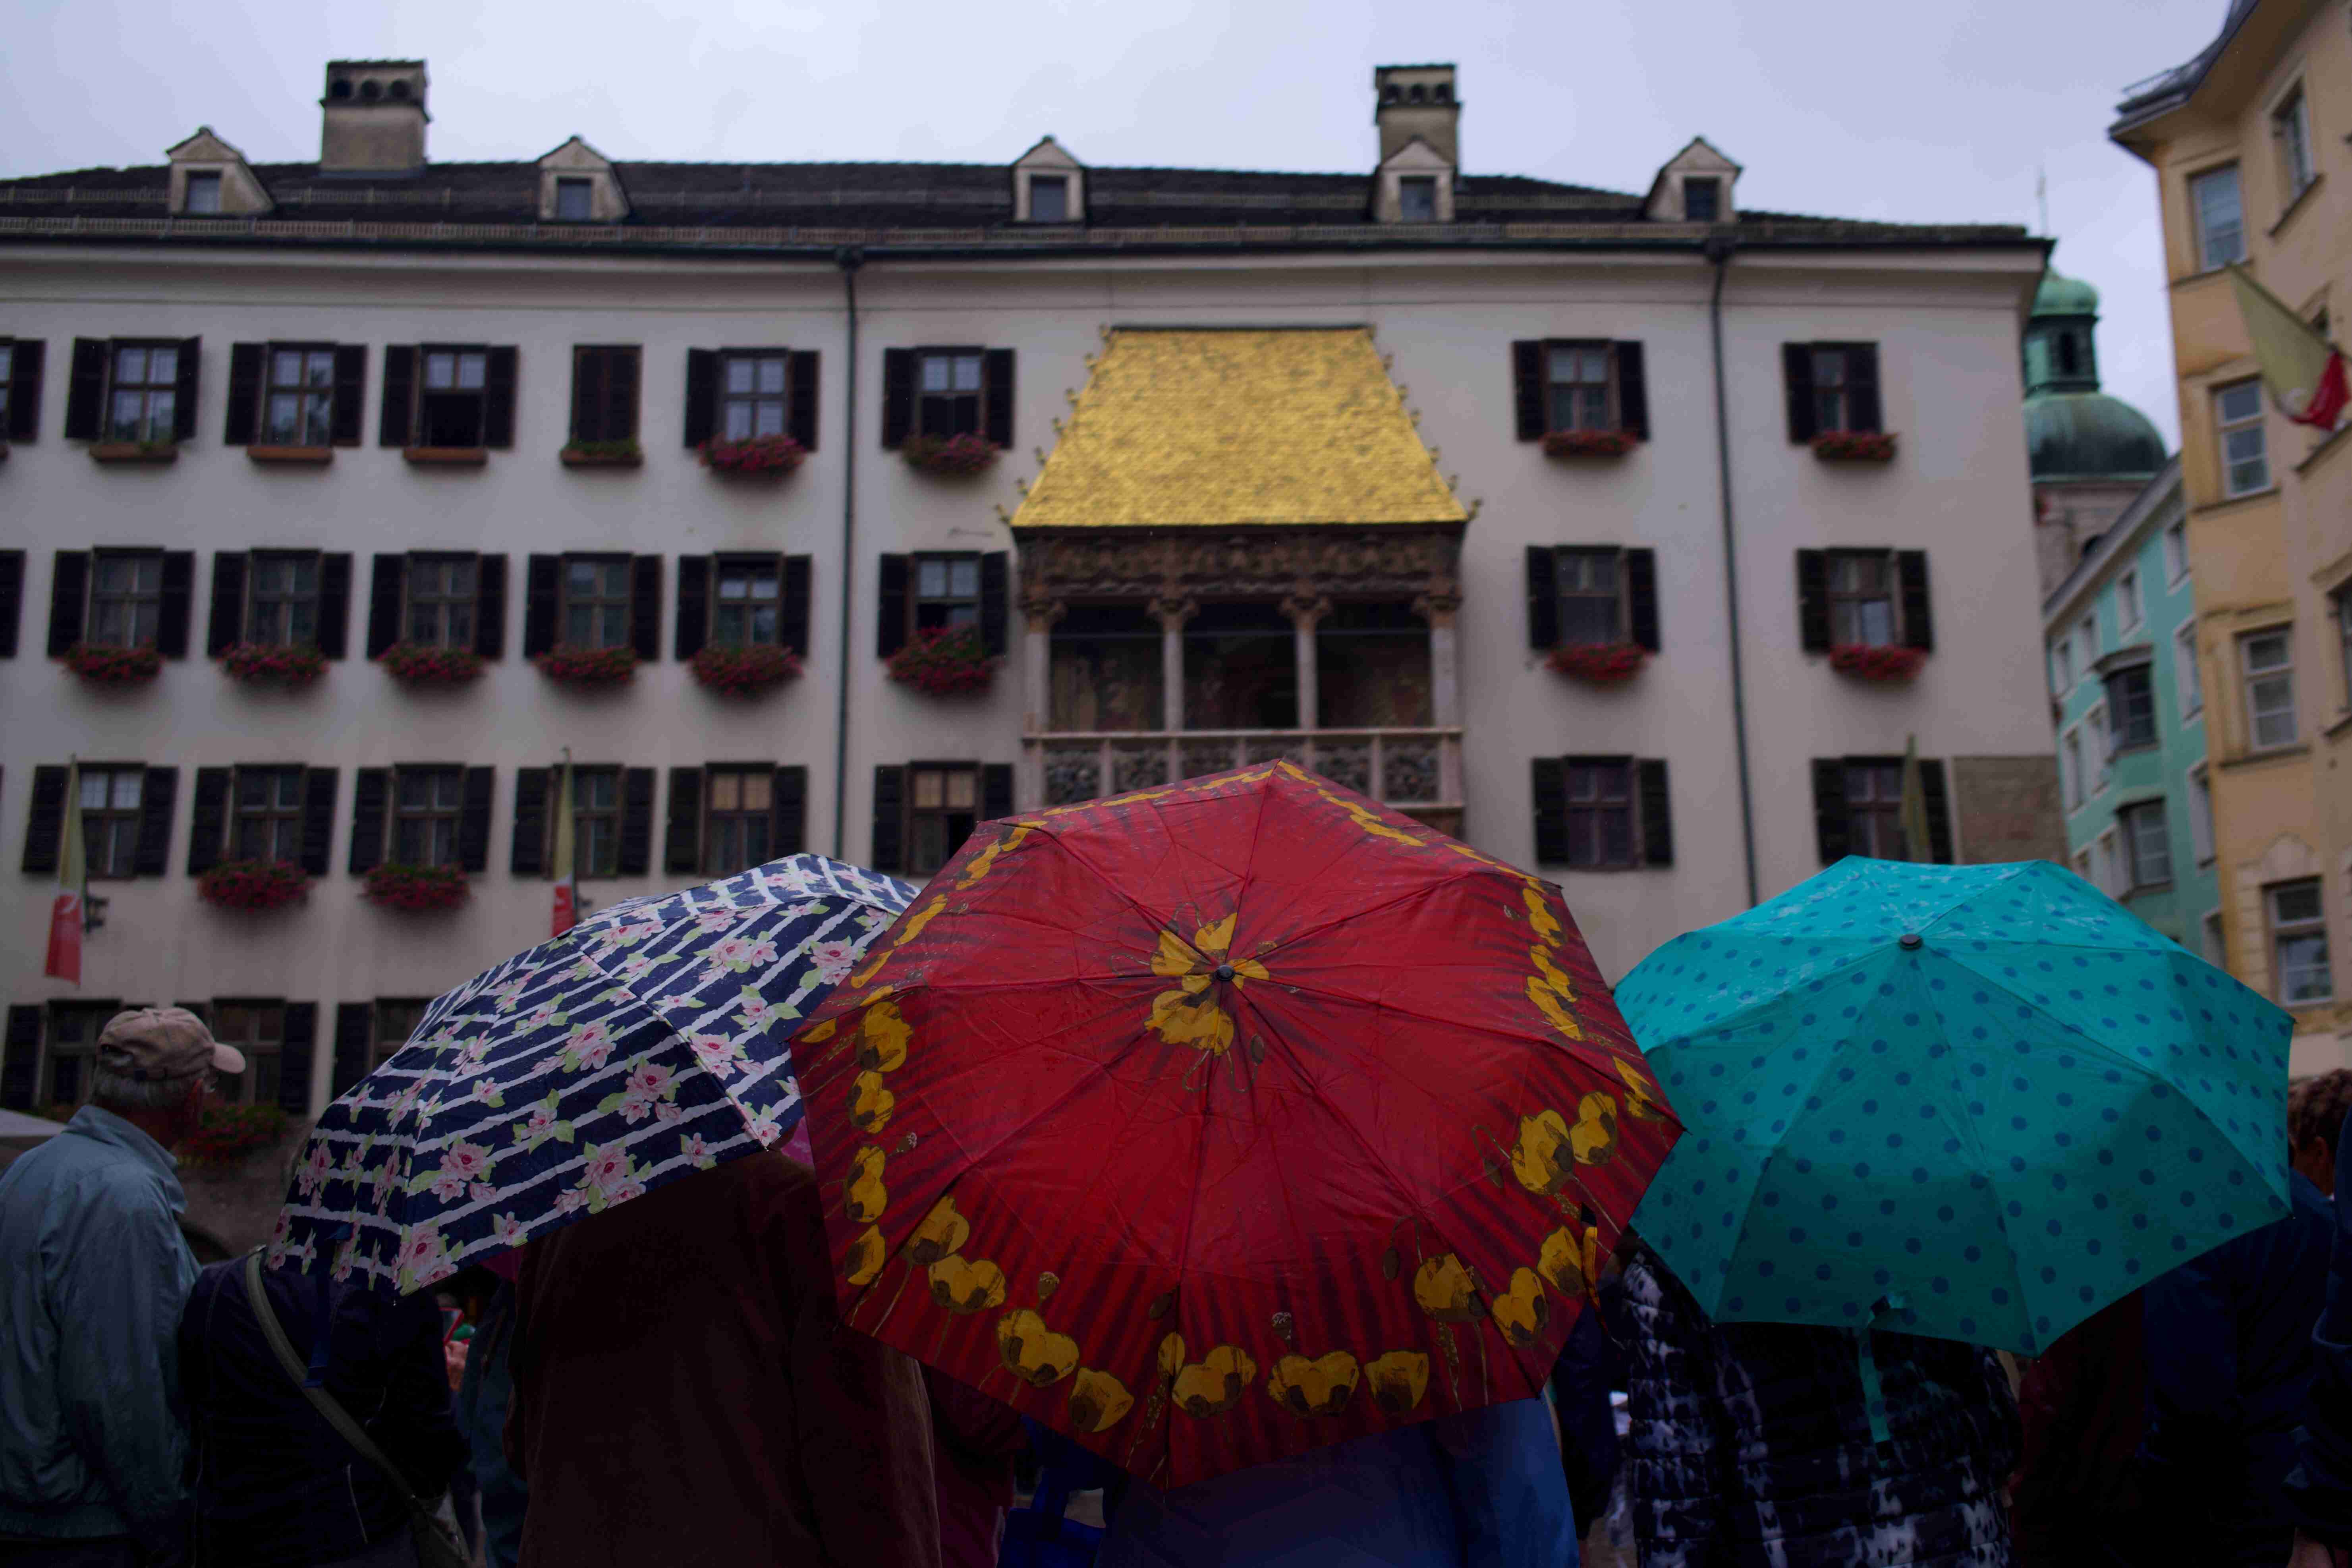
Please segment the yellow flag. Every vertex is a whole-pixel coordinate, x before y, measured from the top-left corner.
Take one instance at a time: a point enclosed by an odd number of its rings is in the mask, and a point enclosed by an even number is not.
[[[1927,862],[1934,858],[1921,766],[1915,735],[1908,735],[1903,766],[1900,807],[1900,818],[1906,858],[1914,862]]]
[[[2230,270],[2239,307],[2264,384],[2275,404],[2289,419],[2325,430],[2333,429],[2351,394],[2344,354],[2250,275],[2242,265],[2231,264]]]
[[[87,868],[80,805],[80,782],[78,763],[69,767],[66,784],[58,868],[58,881],[53,896],[51,920],[43,974],[79,984],[87,903]]]
[[[554,883],[551,936],[560,936],[575,925],[578,916],[576,862],[576,826],[572,792],[572,771],[568,756],[554,772],[553,784],[557,798],[551,869]]]

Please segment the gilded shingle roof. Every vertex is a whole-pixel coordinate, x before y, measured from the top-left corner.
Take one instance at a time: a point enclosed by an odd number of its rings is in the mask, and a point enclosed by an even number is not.
[[[1268,330],[1119,329],[1112,332],[1054,450],[1013,521],[1015,528],[1303,525],[1462,522],[1468,515],[1437,472],[1367,331],[1361,328]]]

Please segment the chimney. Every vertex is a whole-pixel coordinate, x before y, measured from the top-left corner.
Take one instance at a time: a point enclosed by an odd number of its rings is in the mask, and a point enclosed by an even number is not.
[[[321,173],[415,173],[425,164],[426,71],[423,60],[338,60],[327,65],[320,161]]]
[[[1458,173],[1458,126],[1460,105],[1455,90],[1455,67],[1450,63],[1384,66],[1375,68],[1376,108],[1375,122],[1379,132],[1380,163],[1383,166],[1401,149],[1418,137]]]

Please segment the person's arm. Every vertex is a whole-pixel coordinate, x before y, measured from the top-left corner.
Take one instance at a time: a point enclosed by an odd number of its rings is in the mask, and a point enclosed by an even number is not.
[[[1574,1561],[1578,1533],[1551,1420],[1544,1401],[1535,1396],[1435,1418],[1429,1426],[1429,1436],[1437,1450],[1460,1527],[1465,1568],[1551,1568]]]
[[[373,1326],[378,1348],[374,1374],[382,1380],[383,1400],[380,1414],[369,1423],[370,1432],[419,1496],[431,1499],[447,1490],[452,1477],[467,1458],[467,1443],[455,1426],[440,1336],[440,1316],[431,1291],[422,1291],[391,1304],[362,1289],[352,1299],[380,1320]]]
[[[179,1397],[177,1328],[197,1268],[172,1215],[144,1179],[101,1177],[59,1215],[57,1227],[45,1242],[58,1323],[58,1384],[63,1419],[78,1454],[101,1481],[142,1550],[159,1562],[178,1562],[185,1551],[186,1505],[184,1482],[189,1443]]]
[[[1697,1310],[1654,1258],[1643,1254],[1627,1265],[1623,1281],[1627,1318],[1633,1330],[1627,1352],[1630,1430],[1625,1461],[1643,1568],[1695,1568],[1732,1559],[1725,1516],[1730,1462],[1716,1424],[1717,1395],[1708,1326]]]

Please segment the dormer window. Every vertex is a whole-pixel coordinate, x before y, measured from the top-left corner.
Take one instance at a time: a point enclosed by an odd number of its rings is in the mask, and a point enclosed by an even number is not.
[[[1037,174],[1030,178],[1030,219],[1039,223],[1061,223],[1068,221],[1068,184],[1066,176]]]
[[[1711,177],[1691,177],[1684,182],[1685,215],[1686,221],[1710,223],[1717,221],[1720,210],[1721,184],[1718,179]]]
[[[593,210],[593,184],[590,179],[583,177],[559,177],[555,183],[555,218],[564,221],[584,221],[591,218]]]
[[[186,175],[184,210],[189,215],[218,215],[222,210],[222,175],[216,172],[191,173]]]
[[[1434,222],[1437,218],[1437,189],[1434,176],[1409,176],[1401,177],[1399,188],[1401,221],[1408,222]]]

